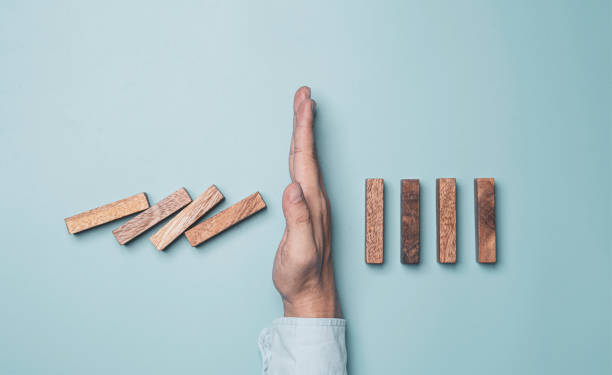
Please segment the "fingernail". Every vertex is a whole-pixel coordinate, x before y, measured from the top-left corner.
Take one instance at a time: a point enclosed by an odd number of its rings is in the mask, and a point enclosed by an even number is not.
[[[311,109],[313,113],[316,109],[317,104],[315,100],[311,100]]]
[[[290,202],[295,203],[300,202],[302,199],[302,193],[299,184],[294,184],[294,187],[290,190],[289,197]]]

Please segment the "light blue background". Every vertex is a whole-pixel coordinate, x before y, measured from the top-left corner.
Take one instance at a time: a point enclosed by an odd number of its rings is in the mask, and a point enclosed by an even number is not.
[[[343,310],[348,322],[349,367],[351,374],[609,374],[611,370],[611,197],[612,11],[609,1],[392,1],[310,1],[36,2],[3,0],[0,4],[0,239],[0,373],[5,374],[257,374],[261,370],[256,341],[260,330],[283,311],[271,281],[271,263],[283,229],[280,193],[289,182],[287,166],[294,89],[308,83],[318,103],[317,140],[333,211],[333,251]],[[195,197],[214,182],[227,197],[215,212],[259,189],[269,209],[199,248],[192,248],[183,237],[165,253],[156,252],[145,235],[126,247],[119,246],[110,232],[120,221],[73,237],[66,232],[63,217],[145,190],[153,204],[182,185]],[[480,266],[474,261],[473,177],[496,178],[499,264]],[[458,265],[437,265],[435,258],[435,177],[454,177],[458,179]],[[408,266],[399,263],[399,179],[421,178],[422,265]],[[364,178],[383,177],[386,182],[385,264],[381,267],[364,265]]]

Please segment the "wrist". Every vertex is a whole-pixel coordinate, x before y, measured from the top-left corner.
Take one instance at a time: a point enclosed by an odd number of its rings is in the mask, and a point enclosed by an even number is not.
[[[284,316],[287,317],[310,318],[341,318],[342,316],[338,299],[334,287],[333,291],[325,293],[319,292],[307,294],[290,298],[283,299],[284,311]]]

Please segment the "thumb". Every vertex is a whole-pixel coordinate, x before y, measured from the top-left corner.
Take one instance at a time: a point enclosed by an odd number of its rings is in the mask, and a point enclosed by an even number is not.
[[[309,210],[307,205],[301,188],[298,183],[293,183],[288,185],[283,194],[283,210],[286,221],[287,235],[289,241],[297,241],[302,244],[309,245],[313,243],[313,235],[312,224]]]

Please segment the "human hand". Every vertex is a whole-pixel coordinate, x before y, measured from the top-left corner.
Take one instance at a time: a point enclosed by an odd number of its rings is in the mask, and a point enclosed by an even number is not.
[[[315,144],[313,128],[314,112],[317,104],[311,98],[310,88],[302,87],[295,93],[294,102],[293,132],[289,160],[289,169],[292,182],[285,190],[283,196],[283,209],[286,221],[285,230],[274,260],[273,277],[274,284],[283,299],[285,317],[336,318],[342,317],[335,285],[331,249],[330,209],[329,200],[322,181]]]

